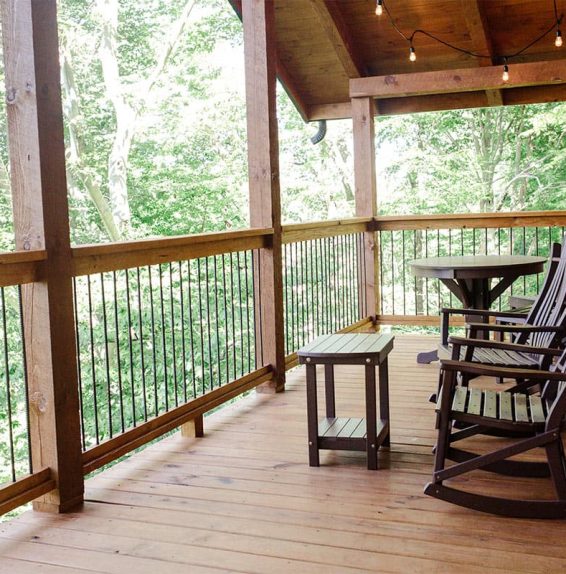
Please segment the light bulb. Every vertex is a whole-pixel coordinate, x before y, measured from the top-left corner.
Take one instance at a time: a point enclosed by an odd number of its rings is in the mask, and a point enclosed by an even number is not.
[[[383,13],[383,0],[377,0],[376,6],[375,13],[377,16],[381,16]]]
[[[561,31],[562,30],[558,29],[556,31],[555,45],[556,47],[560,47],[563,45],[563,41]]]
[[[507,64],[505,64],[503,68],[502,80],[505,81],[505,82],[509,80],[509,69]]]
[[[416,60],[416,54],[415,50],[413,46],[411,46],[410,49],[410,54],[409,58],[411,62],[417,61]]]

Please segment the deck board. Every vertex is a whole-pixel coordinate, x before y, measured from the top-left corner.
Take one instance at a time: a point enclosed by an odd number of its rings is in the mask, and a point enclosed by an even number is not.
[[[287,392],[277,395],[253,394],[205,419],[205,438],[184,438],[177,435],[149,447],[86,481],[86,503],[82,511],[58,517],[28,512],[0,527],[0,573],[83,572],[190,573],[241,572],[274,573],[425,572],[557,572],[566,570],[566,522],[505,519],[478,513],[423,496],[422,490],[431,473],[435,407],[426,400],[437,384],[438,365],[416,365],[416,353],[434,345],[429,337],[397,336],[390,363],[392,449],[380,452],[380,471],[367,471],[364,452],[320,451],[321,467],[308,467],[304,368],[298,368],[288,374]],[[363,367],[347,366],[336,368],[337,417],[364,417]],[[526,479],[505,480],[488,473],[477,472],[464,482],[469,489],[517,495],[525,487],[533,495],[550,496],[549,482]],[[323,397],[322,368],[317,379]],[[479,439],[483,446],[499,439]]]

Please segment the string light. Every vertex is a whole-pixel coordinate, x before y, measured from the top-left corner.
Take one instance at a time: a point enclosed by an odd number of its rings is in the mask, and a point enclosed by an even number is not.
[[[502,79],[505,83],[506,82],[509,80],[509,68],[507,63],[507,59],[505,59],[504,62],[505,62],[503,68]]]
[[[510,54],[501,54],[497,55],[489,54],[484,54],[464,49],[452,44],[425,30],[421,29],[416,29],[409,35],[405,34],[396,23],[391,13],[385,0],[377,0],[375,13],[379,16],[385,13],[390,23],[395,30],[410,46],[409,58],[411,62],[416,62],[416,54],[414,46],[414,39],[419,34],[427,37],[451,49],[463,54],[477,58],[489,59],[491,63],[504,61],[502,78],[504,82],[509,80],[509,70],[508,61],[521,55],[534,45],[539,42],[554,30],[556,31],[555,39],[554,43],[556,47],[562,47],[563,41],[560,26],[564,17],[563,14],[558,15],[556,0],[553,0],[554,14],[554,20],[551,26],[518,51]]]

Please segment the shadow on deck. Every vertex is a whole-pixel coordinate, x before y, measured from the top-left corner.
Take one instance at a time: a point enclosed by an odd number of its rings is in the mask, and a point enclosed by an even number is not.
[[[415,354],[434,345],[434,339],[414,336],[398,336],[390,364],[392,450],[380,452],[380,471],[366,471],[364,453],[321,451],[321,468],[308,467],[304,369],[296,369],[288,374],[287,392],[278,396],[254,394],[205,419],[205,438],[193,440],[175,436],[150,447],[87,481],[85,510],[60,517],[29,512],[0,528],[0,572],[13,574],[33,572],[57,573],[90,572],[151,574],[223,572],[285,573],[414,572],[557,572],[566,571],[566,522],[536,521],[498,518],[463,509],[424,496],[421,492],[431,473],[434,432],[434,408],[426,399],[437,384],[438,365],[416,365]],[[363,416],[363,370],[355,367],[337,368],[337,415]],[[501,493],[502,484],[498,477],[476,473],[467,486]],[[503,484],[507,494],[525,487],[546,488],[541,482],[516,479]]]

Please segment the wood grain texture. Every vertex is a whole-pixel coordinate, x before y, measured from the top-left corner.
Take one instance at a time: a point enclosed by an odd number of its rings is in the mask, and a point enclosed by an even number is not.
[[[354,79],[350,80],[350,98],[371,97],[381,99],[396,97],[405,97],[449,93],[454,93],[506,89],[518,87],[556,85],[566,83],[566,60],[555,60],[543,62],[513,64],[508,82],[502,79],[502,66],[492,66],[475,69],[464,68],[455,70],[410,73]]]
[[[72,248],[73,264],[73,275],[78,276],[157,264],[161,264],[198,258],[233,252],[256,249],[271,245],[273,230],[261,228],[228,232],[218,232],[168,238],[162,238],[114,243],[101,245],[88,245]]]
[[[375,217],[377,212],[376,168],[375,161],[375,140],[373,103],[370,98],[354,98],[352,102],[354,151],[355,201],[356,217]],[[367,313],[360,313],[375,317],[380,312],[379,277],[378,271],[379,267],[377,242],[375,232],[367,230],[364,236],[364,250],[362,256],[365,260],[359,263],[360,267],[365,269],[365,277],[359,282],[360,301],[365,301],[367,305]]]
[[[81,503],[83,493],[76,352],[72,296],[72,273],[61,97],[56,6],[55,0],[3,0],[2,5],[3,34],[7,92],[12,103],[8,106],[10,155],[16,241],[17,248],[22,250],[45,249],[44,275],[40,280],[23,288],[23,315],[30,404],[30,428],[33,468],[50,468],[58,489],[35,502],[36,509],[65,511]]]
[[[355,42],[352,38],[349,30],[340,10],[340,2],[324,0],[310,0],[311,4],[319,19],[320,25],[326,34],[334,50],[344,69],[344,71],[349,78],[354,78],[361,77],[366,75],[366,68],[357,50]]]
[[[244,45],[246,84],[250,218],[251,227],[274,228],[271,248],[261,250],[254,258],[255,283],[256,325],[259,336],[256,350],[257,356],[262,358],[263,364],[271,365],[274,373],[273,386],[268,385],[259,389],[265,391],[280,391],[284,389],[285,373],[282,248],[281,237],[281,206],[279,172],[279,149],[276,104],[276,81],[275,14],[273,1],[244,0],[242,6],[244,33]]]
[[[483,57],[477,58],[478,65],[482,67],[497,64],[494,58],[495,54],[486,16],[484,9],[484,4],[479,0],[461,0],[461,6],[474,48],[474,52],[484,55],[489,57]],[[503,100],[501,90],[487,90],[486,93],[487,102],[489,106],[498,106],[503,105]]]
[[[379,453],[380,471],[368,472],[364,452],[321,451],[321,468],[308,467],[304,369],[288,373],[288,392],[281,395],[253,395],[206,418],[207,436],[201,440],[172,436],[86,481],[87,501],[82,512],[63,516],[50,516],[28,513],[0,529],[0,557],[10,574],[23,574],[61,569],[119,574],[132,569],[139,574],[202,572],[303,573],[406,572],[483,574],[563,572],[566,561],[566,522],[505,519],[470,511],[422,495],[422,488],[431,475],[435,412],[427,397],[438,383],[438,365],[415,365],[416,351],[433,345],[434,337],[398,336],[390,357],[391,449]],[[535,496],[552,495],[547,480],[506,478],[503,485],[494,473],[474,473],[466,482],[466,488],[514,497],[527,489]],[[336,374],[337,407],[349,418],[364,417],[363,367],[338,367]],[[495,439],[479,437],[472,439],[474,447],[488,449]],[[532,545],[533,530],[541,541]],[[321,375],[319,393],[324,389]]]

